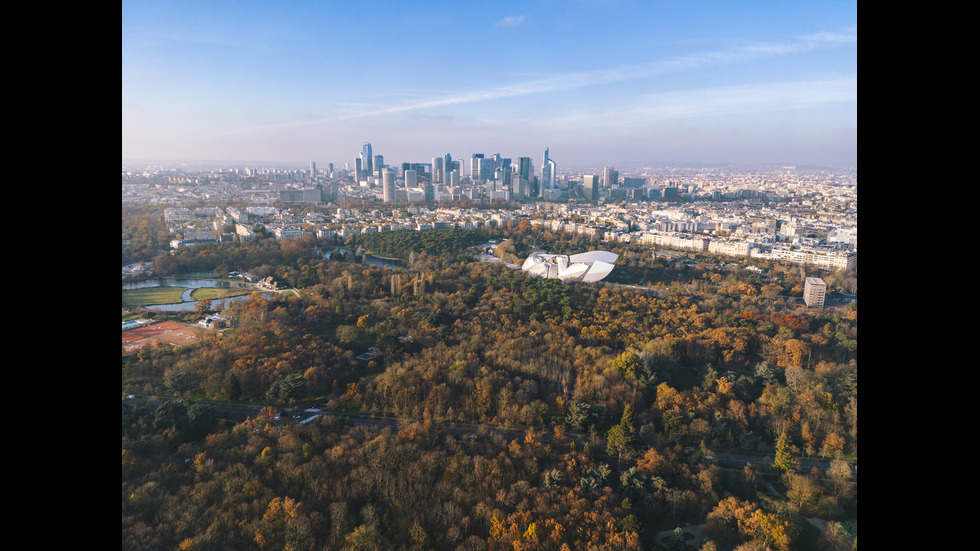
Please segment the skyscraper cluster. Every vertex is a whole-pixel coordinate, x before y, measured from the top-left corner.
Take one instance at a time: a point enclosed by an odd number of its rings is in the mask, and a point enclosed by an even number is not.
[[[586,175],[582,183],[580,195],[578,184],[573,187],[559,186],[557,162],[550,156],[550,148],[545,148],[540,176],[536,175],[530,156],[513,159],[496,154],[473,153],[470,158],[468,179],[463,175],[464,164],[448,154],[431,157],[431,163],[401,163],[400,170],[385,165],[383,156],[374,152],[371,142],[365,142],[354,162],[353,176],[358,185],[380,189],[384,202],[395,202],[421,200],[429,201],[443,197],[510,201],[538,197],[549,199],[557,198],[567,192],[590,201],[599,201],[601,189],[619,188],[619,174],[611,165],[604,168],[602,176]],[[311,173],[316,174],[315,165],[311,163]]]

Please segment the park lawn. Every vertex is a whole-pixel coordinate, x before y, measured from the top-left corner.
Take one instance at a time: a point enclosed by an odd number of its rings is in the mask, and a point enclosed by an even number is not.
[[[210,300],[221,299],[229,297],[251,294],[255,290],[248,287],[214,288],[216,287],[203,287],[193,290],[191,296],[194,300]]]
[[[164,304],[172,304],[182,302],[181,295],[186,289],[182,287],[152,287],[122,291],[122,306],[126,308],[134,308],[147,305]]]

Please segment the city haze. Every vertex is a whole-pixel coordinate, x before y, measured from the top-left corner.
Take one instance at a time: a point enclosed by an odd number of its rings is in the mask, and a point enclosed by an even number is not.
[[[172,2],[164,4],[124,1],[122,7],[122,160],[319,164],[352,162],[365,141],[389,163],[424,162],[448,152],[460,160],[478,152],[539,160],[547,147],[565,168],[642,163],[775,163],[857,168],[856,2],[784,3],[758,2],[496,2],[485,4],[446,2],[367,2],[351,5],[300,2],[261,4]]]

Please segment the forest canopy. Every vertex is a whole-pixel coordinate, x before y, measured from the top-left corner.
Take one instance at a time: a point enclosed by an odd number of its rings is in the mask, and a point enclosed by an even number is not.
[[[401,269],[319,257],[316,239],[183,248],[169,258],[175,272],[263,271],[299,293],[249,297],[224,311],[233,329],[193,347],[157,346],[122,358],[122,394],[158,397],[141,404],[123,400],[123,547],[202,549],[649,549],[670,545],[656,536],[690,521],[700,525],[714,549],[850,548],[855,542],[856,487],[847,461],[857,459],[856,303],[841,309],[807,309],[787,300],[801,283],[799,270],[770,267],[761,274],[704,259],[669,264],[638,248],[620,247],[619,276],[650,282],[642,289],[612,283],[574,284],[528,276],[501,265],[473,261],[467,250],[492,236],[513,239],[518,250],[550,246],[576,252],[593,246],[587,241],[558,240],[526,229],[522,231],[439,230],[366,234],[347,244],[380,255],[412,260]],[[773,465],[724,470],[711,458],[732,451],[771,457]],[[244,422],[221,419],[221,404],[249,403],[270,408]],[[342,413],[400,419],[397,427],[370,430],[345,423]],[[275,416],[280,409],[310,407],[333,413],[303,425]],[[830,521],[831,529],[819,534],[805,519],[816,515]],[[797,466],[802,458],[822,459],[827,468],[810,471]],[[357,357],[373,349],[370,361]]]

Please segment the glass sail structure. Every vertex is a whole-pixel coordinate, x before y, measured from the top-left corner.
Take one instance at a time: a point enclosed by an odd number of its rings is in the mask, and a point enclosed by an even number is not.
[[[541,253],[531,253],[522,265],[522,271],[531,275],[568,281],[595,282],[601,280],[611,272],[619,255],[606,251],[592,251],[584,253],[571,255],[557,255]]]

